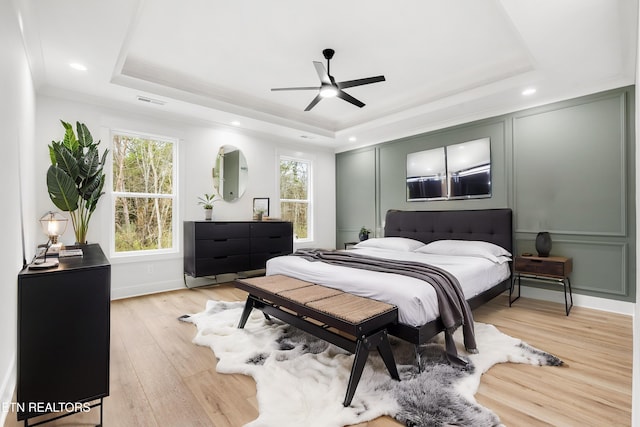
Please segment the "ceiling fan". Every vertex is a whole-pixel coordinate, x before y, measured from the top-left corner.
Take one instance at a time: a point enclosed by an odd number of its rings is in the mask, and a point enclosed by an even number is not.
[[[330,62],[335,52],[333,49],[324,49],[323,54],[327,62],[327,66],[326,70],[321,62],[313,61],[314,66],[321,82],[321,86],[309,87],[300,87],[272,88],[271,91],[304,90],[317,90],[318,94],[305,109],[304,111],[310,111],[322,98],[337,97],[342,99],[358,107],[362,108],[365,104],[347,93],[342,89],[374,83],[385,81],[384,75],[340,82],[336,82],[334,78],[330,73]]]

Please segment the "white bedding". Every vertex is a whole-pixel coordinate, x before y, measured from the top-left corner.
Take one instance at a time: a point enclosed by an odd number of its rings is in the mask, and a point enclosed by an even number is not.
[[[436,294],[432,286],[418,279],[396,274],[376,272],[332,265],[322,262],[311,262],[297,256],[282,256],[267,260],[266,275],[281,274],[345,291],[357,295],[386,302],[398,306],[399,322],[412,326],[421,326],[439,317],[439,312]],[[508,278],[510,273],[508,263],[495,263],[482,257],[439,255],[371,248],[350,249],[351,252],[374,257],[419,262],[430,264],[445,269],[454,275],[460,283],[466,299],[473,297]]]

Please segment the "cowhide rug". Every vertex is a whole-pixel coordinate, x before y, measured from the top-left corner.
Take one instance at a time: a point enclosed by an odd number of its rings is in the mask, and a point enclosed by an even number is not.
[[[421,347],[422,373],[414,365],[414,346],[401,340],[392,340],[393,351],[402,381],[393,381],[376,351],[371,353],[351,405],[346,408],[342,406],[353,360],[353,355],[277,320],[267,321],[260,311],[254,309],[244,329],[236,329],[244,303],[209,301],[205,311],[181,319],[195,324],[198,331],[193,343],[211,348],[218,359],[217,371],[223,373],[239,373],[253,376],[257,385],[257,398],[260,410],[259,418],[246,425],[252,427],[296,426],[313,427],[337,427],[365,422],[387,414],[409,426],[501,426],[500,420],[494,413],[476,403],[474,395],[478,388],[482,374],[495,364],[506,362],[558,366],[564,363],[555,356],[532,347],[518,339],[505,335],[489,324],[476,323],[475,328],[479,354],[467,354],[459,344],[459,354],[471,362],[468,370],[446,363],[442,344],[439,340]],[[456,342],[461,342],[461,337],[456,333]]]

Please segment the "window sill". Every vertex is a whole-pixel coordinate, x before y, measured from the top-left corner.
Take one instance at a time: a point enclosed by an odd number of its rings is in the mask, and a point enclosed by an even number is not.
[[[183,259],[182,254],[177,250],[167,250],[169,251],[157,252],[152,252],[138,253],[134,252],[118,253],[112,253],[110,256],[110,262],[113,264],[124,264],[129,263],[153,261],[177,259]]]

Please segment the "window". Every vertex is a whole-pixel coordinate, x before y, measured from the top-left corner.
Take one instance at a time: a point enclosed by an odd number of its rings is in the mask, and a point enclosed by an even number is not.
[[[311,191],[311,162],[307,160],[298,159],[286,157],[280,157],[280,210],[282,219],[293,223],[294,235],[294,241],[307,241],[312,240],[311,204],[312,200]]]
[[[113,175],[114,253],[150,251],[165,251],[174,249],[176,245],[175,231],[176,209],[176,162],[177,141],[168,139],[119,132],[113,134]]]

